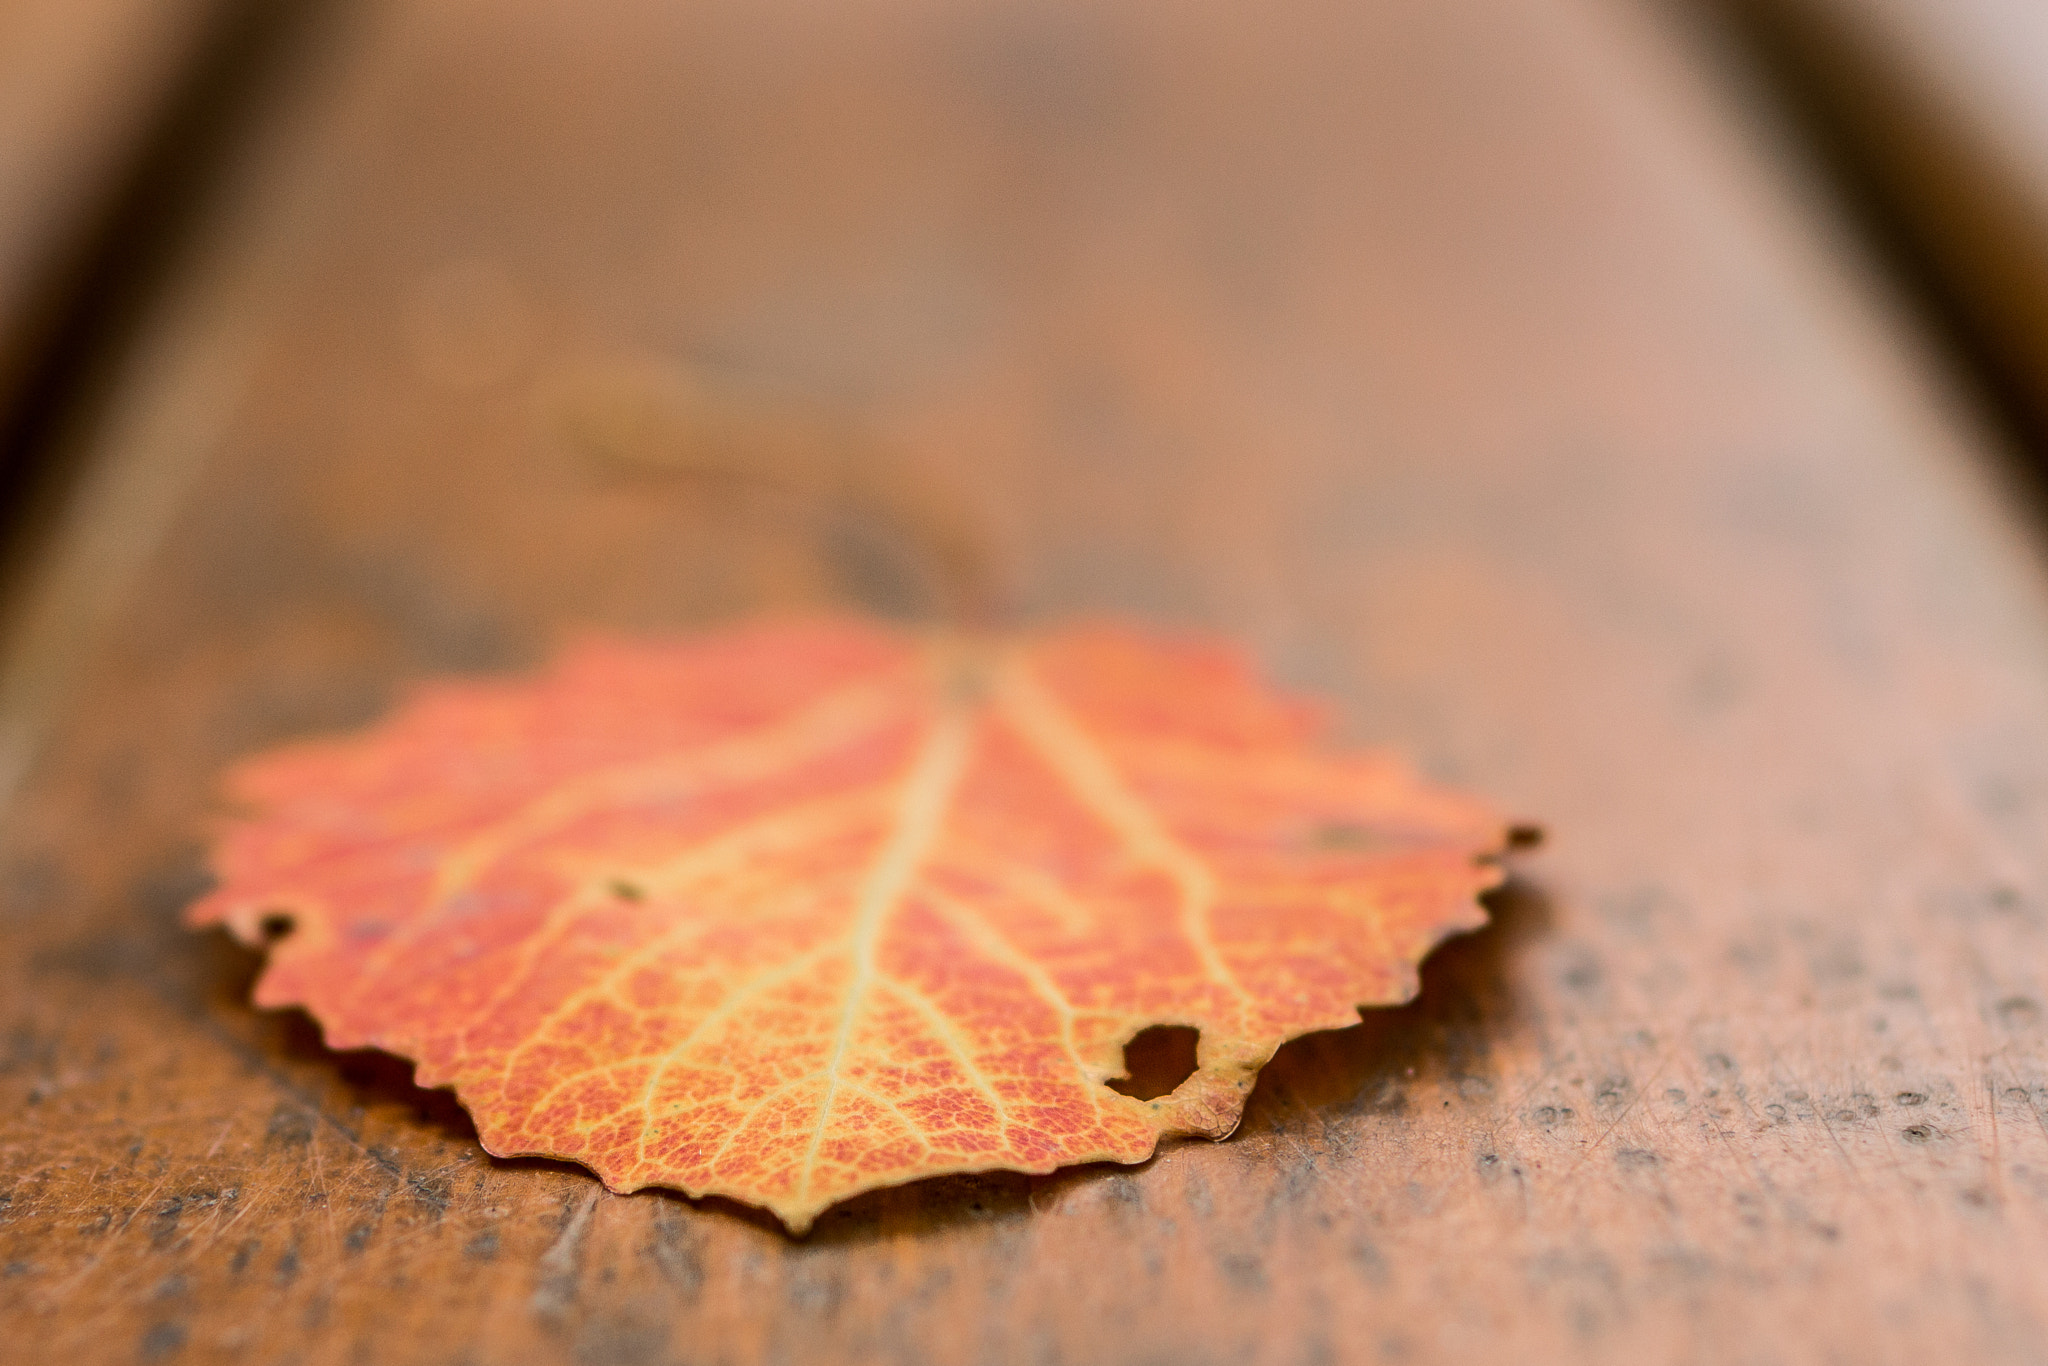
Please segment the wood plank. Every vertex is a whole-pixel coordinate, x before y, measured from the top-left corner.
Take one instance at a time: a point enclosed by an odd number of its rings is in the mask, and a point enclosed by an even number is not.
[[[165,316],[98,454],[128,500],[77,530],[169,521],[159,549],[100,572],[115,629],[14,645],[10,668],[43,668],[33,763],[3,825],[0,1308],[25,1351],[67,1359],[375,1361],[1176,1361],[2037,1359],[2048,1316],[2048,963],[2048,574],[1971,418],[1802,209],[1802,188],[1751,148],[1684,42],[1632,7],[1586,0],[896,5],[416,0],[368,12],[329,112],[245,212],[217,280]],[[732,1204],[606,1194],[574,1167],[484,1158],[458,1108],[387,1059],[326,1053],[307,1021],[248,1008],[249,956],[175,923],[204,881],[203,837],[222,765],[262,744],[361,722],[429,673],[518,667],[573,629],[677,630],[758,610],[842,603],[915,613],[956,543],[973,546],[1030,617],[1110,610],[1239,636],[1281,677],[1334,698],[1347,739],[1396,746],[1550,827],[1486,930],[1437,954],[1417,1003],[1285,1050],[1231,1141],[1177,1145],[1143,1168],[938,1180],[842,1206],[802,1242]],[[710,447],[723,481],[663,475]]]

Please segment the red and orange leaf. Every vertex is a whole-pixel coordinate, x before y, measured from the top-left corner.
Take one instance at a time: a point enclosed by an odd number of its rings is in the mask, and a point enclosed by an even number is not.
[[[1164,1134],[1227,1135],[1259,1069],[1286,1039],[1357,1022],[1359,1006],[1402,1002],[1416,991],[1416,964],[1443,936],[1484,923],[1476,895],[1498,881],[1503,824],[1479,803],[1426,786],[1390,758],[1320,753],[1315,710],[1266,690],[1231,649],[1094,626],[1005,643],[917,635],[858,621],[758,625],[677,644],[584,643],[528,681],[436,683],[367,733],[263,754],[234,770],[230,787],[250,813],[228,824],[215,855],[221,885],[190,917],[263,945],[273,915],[292,919],[255,991],[261,1006],[304,1005],[338,1048],[374,1046],[415,1059],[421,1085],[453,1085],[491,1152],[580,1161],[618,1192],[657,1185],[764,1205],[800,1232],[826,1207],[860,1191],[942,1173],[1144,1160]],[[1169,1095],[1149,1102],[1113,1091],[1128,1040],[1156,1023],[1198,1029],[1198,1071]]]

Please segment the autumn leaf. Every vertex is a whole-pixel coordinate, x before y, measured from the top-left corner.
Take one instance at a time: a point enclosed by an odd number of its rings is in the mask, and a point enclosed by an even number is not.
[[[1477,802],[1424,785],[1390,757],[1321,752],[1316,709],[1265,689],[1232,649],[1097,626],[996,643],[829,620],[748,626],[681,643],[582,642],[543,675],[515,682],[436,682],[366,733],[262,754],[233,771],[229,787],[245,813],[225,825],[214,857],[221,884],[189,917],[270,949],[256,1003],[309,1009],[335,1048],[375,1046],[416,1060],[420,1085],[454,1087],[491,1153],[561,1157],[590,1166],[616,1192],[659,1185],[764,1205],[799,1233],[827,1206],[863,1190],[946,1173],[1145,1160],[1164,1134],[1228,1135],[1260,1068],[1288,1038],[1357,1023],[1358,1008],[1411,998],[1419,959],[1445,935],[1484,923],[1476,895],[1498,881],[1503,824]],[[1197,1071],[1169,1095],[1146,1101],[1114,1090],[1132,1037],[1161,1023],[1198,1029]]]

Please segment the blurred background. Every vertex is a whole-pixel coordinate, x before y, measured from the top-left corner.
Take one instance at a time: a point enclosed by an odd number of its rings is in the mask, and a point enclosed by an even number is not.
[[[1555,367],[1600,403],[1644,394],[1626,330],[1688,318],[1683,281],[1627,279],[1669,268],[1647,189],[1615,170],[1616,136],[1587,125],[1636,99],[1713,102],[1712,122],[1797,205],[1810,279],[1848,275],[1884,303],[1877,324],[1928,361],[2001,460],[2022,453],[2021,497],[2048,427],[2048,14],[2026,0],[1618,0],[1594,19],[1514,0],[1426,20],[1398,1],[1291,6],[1265,26],[1142,6],[848,3],[815,15],[767,0],[730,13],[620,0],[572,16],[545,5],[437,2],[406,18],[335,0],[10,0],[0,12],[0,555],[0,621],[84,639],[93,609],[66,596],[65,624],[24,625],[37,568],[90,467],[122,464],[107,424],[140,387],[139,335],[209,289],[210,328],[288,329],[296,421],[340,442],[373,393],[475,437],[474,409],[522,413],[519,441],[573,446],[676,516],[743,502],[748,533],[803,523],[844,590],[895,613],[1007,613],[1051,605],[1121,552],[1118,507],[1176,462],[1246,459],[1241,489],[1195,519],[1261,500],[1255,453],[1275,429],[1327,444],[1457,420],[1499,434],[1556,398]],[[117,500],[88,514],[110,546],[103,592],[143,561],[157,522]],[[1080,541],[1035,568],[1018,561],[1032,499],[1004,479],[1065,488],[1055,515]],[[942,474],[946,424],[1043,453]],[[1642,150],[1722,209],[1735,202],[1710,152]],[[1109,577],[1133,608],[1158,608],[1177,591],[1171,568],[1126,563]],[[208,265],[246,248],[276,265],[269,284],[204,284]],[[443,489],[454,522],[489,522],[488,493]],[[604,574],[526,553],[492,573]],[[606,587],[583,581],[558,599],[604,617]],[[1290,414],[1262,438],[1261,402]],[[1360,385],[1336,419],[1329,388]],[[1717,232],[1706,211],[1679,231]]]
[[[1314,349],[1282,300],[1315,286],[1318,252],[1347,253],[1352,299],[1405,344],[1376,382],[1398,389],[1403,366],[1441,371],[1473,337],[1547,333],[1550,364],[1590,360],[1546,293],[1612,290],[1599,240],[1638,231],[1632,206],[1583,183],[1610,153],[1582,128],[1507,130],[1530,65],[1557,64],[1591,87],[1710,86],[1719,119],[1801,199],[1813,247],[1868,279],[2006,450],[2040,451],[2048,407],[2048,12],[2025,0],[1617,0],[1609,7],[1679,43],[1684,75],[1604,29],[1503,0],[1468,20],[1413,18],[1401,3],[1296,6],[1263,32],[1131,6],[846,4],[814,17],[768,1],[726,16],[618,0],[572,17],[541,5],[435,3],[397,35],[378,7],[322,0],[10,0],[0,10],[0,536],[17,590],[76,481],[142,322],[234,232],[277,237],[292,195],[328,198],[336,292],[388,291],[409,402],[467,392],[496,407],[547,389],[567,439],[700,481],[773,484],[799,518],[824,496],[862,504],[919,547],[844,544],[884,593],[986,597],[1022,591],[989,543],[1000,531],[906,475],[848,474],[879,416],[1056,345],[1053,331],[1113,312],[1090,278],[1111,273],[1124,293],[1155,291],[1160,329],[1191,271],[1243,346]],[[1063,418],[1107,440],[1109,386],[1076,359]],[[1525,354],[1481,386],[1504,411],[1536,366]],[[1498,35],[1520,25],[1544,52],[1533,59]],[[1714,169],[1678,159],[1667,174],[1710,182]],[[281,164],[333,156],[324,174]]]
[[[53,1356],[331,1361],[476,1359],[689,1360],[888,1360],[2039,1360],[2048,1301],[2048,591],[2040,522],[2048,395],[2048,4],[2027,0],[4,0],[0,0],[0,1023],[1,1311],[18,1312]],[[1345,741],[1387,745],[1550,830],[1485,932],[1433,958],[1419,1003],[1281,1054],[1231,1143],[1177,1149],[1140,1172],[920,1186],[858,1202],[802,1246],[713,1204],[596,1197],[579,1171],[481,1160],[453,1105],[321,1051],[311,1029],[246,1007],[250,957],[177,926],[199,888],[222,767],[260,746],[367,722],[422,676],[530,665],[573,630],[682,631],[760,611],[825,608],[981,624],[1105,612],[1239,639],[1282,682],[1326,697]]]
[[[26,770],[65,678],[178,516],[221,517],[232,503],[306,557],[328,545],[342,578],[417,573],[466,601],[470,626],[408,627],[427,664],[511,662],[539,647],[510,621],[672,625],[775,604],[850,601],[894,616],[1005,619],[1087,608],[1226,622],[1311,682],[1331,676],[1329,634],[1291,583],[1344,543],[1355,572],[1430,531],[1430,505],[1527,481],[1560,500],[1543,555],[1573,541],[1563,528],[1627,504],[1621,479],[1671,478],[1690,459],[1895,420],[1842,385],[1841,359],[1861,348],[1891,355],[2014,506],[2031,506],[2048,418],[2048,14],[2024,0],[1492,0],[1467,14],[1431,14],[1415,0],[1299,0],[1257,24],[1224,8],[916,0],[708,7],[616,0],[587,11],[509,0],[390,7],[328,0],[11,0],[0,14],[0,506],[0,785]],[[1791,289],[1840,312],[1827,342],[1765,320]],[[1584,574],[1625,582],[1624,560],[1581,546]],[[1700,443],[1681,460],[1640,458],[1674,439]],[[1248,549],[1279,533],[1295,565]]]

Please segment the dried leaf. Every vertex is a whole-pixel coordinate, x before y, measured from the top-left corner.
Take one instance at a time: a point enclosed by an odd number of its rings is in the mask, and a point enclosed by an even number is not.
[[[232,773],[231,790],[251,813],[228,823],[216,853],[221,885],[190,917],[271,949],[256,1002],[307,1007],[336,1048],[374,1046],[415,1059],[421,1085],[453,1085],[493,1154],[558,1156],[588,1165],[618,1192],[656,1185],[765,1205],[799,1233],[826,1207],[859,1191],[943,1173],[1144,1160],[1164,1134],[1227,1135],[1259,1070],[1282,1042],[1414,994],[1417,961],[1445,935],[1484,923],[1475,896],[1498,881],[1503,824],[1476,802],[1423,785],[1393,759],[1319,753],[1315,710],[1265,690],[1230,649],[1094,626],[998,644],[830,620],[754,626],[677,644],[586,641],[529,681],[435,683],[369,732],[260,755]],[[1126,1042],[1159,1023],[1198,1029],[1198,1070],[1169,1095],[1149,1101],[1118,1093]]]

